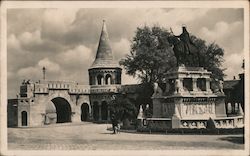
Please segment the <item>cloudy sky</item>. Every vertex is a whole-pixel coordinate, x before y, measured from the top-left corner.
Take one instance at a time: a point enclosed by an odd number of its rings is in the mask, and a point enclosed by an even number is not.
[[[207,41],[208,43],[215,42],[225,50],[225,61],[223,65],[226,69],[227,79],[232,79],[234,75],[237,75],[241,69],[241,64],[243,57],[243,36],[244,32],[243,25],[243,9],[180,9],[153,8],[121,9],[103,9],[99,8],[97,9],[8,9],[7,14],[7,61],[8,83],[8,98],[13,98],[19,91],[19,86],[23,79],[29,79],[38,80],[42,78],[42,68],[44,65],[47,69],[47,79],[56,80],[72,80],[88,84],[88,68],[92,63],[94,59],[101,30],[102,20],[105,19],[115,59],[118,61],[129,53],[130,46],[130,42],[135,33],[136,27],[147,25],[151,26],[156,24],[167,28],[171,27],[176,35],[181,34],[181,25],[186,24],[190,33]],[[123,84],[137,83],[137,80],[125,75],[125,70],[123,73]]]

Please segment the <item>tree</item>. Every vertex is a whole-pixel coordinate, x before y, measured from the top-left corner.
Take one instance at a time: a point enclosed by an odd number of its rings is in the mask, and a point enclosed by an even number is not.
[[[112,101],[110,105],[110,110],[111,114],[115,114],[114,115],[117,120],[123,121],[123,124],[125,127],[128,126],[130,120],[136,119],[137,113],[138,113],[137,110],[134,100],[127,97],[126,94],[119,94],[121,95],[116,95],[114,99]]]
[[[207,46],[206,41],[205,41],[196,37],[192,35],[191,38],[191,39],[194,43],[198,49],[200,57],[201,65],[201,67],[203,67],[209,71],[212,72],[212,76],[211,77],[213,81],[216,79],[223,80],[223,77],[226,75],[222,72],[226,69],[222,69],[222,63],[224,60],[223,58],[224,54],[224,50],[215,43],[209,43]],[[194,62],[194,66],[198,67],[198,66],[197,62],[196,64]],[[198,61],[194,61],[196,62]]]
[[[164,76],[167,71],[176,66],[176,59],[173,52],[172,48],[168,41],[168,37],[172,35],[165,29],[158,26],[153,26],[152,28],[145,26],[141,28],[137,28],[136,33],[132,40],[130,54],[126,56],[126,58],[121,60],[120,64],[124,66],[127,74],[138,77],[142,83],[149,83],[151,84],[155,82],[159,83],[164,82]],[[214,43],[206,44],[207,42],[192,35],[191,34],[191,39],[198,49],[199,53],[194,58],[200,58],[202,66],[206,69],[212,72],[212,79],[220,79],[222,80],[225,75],[223,73],[224,69],[220,68],[223,61],[224,50]],[[194,59],[192,63],[194,67],[199,66],[198,61]]]
[[[137,28],[136,34],[131,44],[131,49],[130,54],[125,57],[127,58],[120,60],[120,64],[124,66],[127,74],[139,77],[143,83],[150,83],[162,81],[164,75],[163,74],[172,67],[173,67],[175,62],[175,58],[170,46],[167,40],[170,33],[166,30],[157,26],[151,27],[145,26],[142,28]]]

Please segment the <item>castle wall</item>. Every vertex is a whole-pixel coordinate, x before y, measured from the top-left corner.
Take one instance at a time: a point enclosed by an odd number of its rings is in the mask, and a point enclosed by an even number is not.
[[[7,119],[8,127],[16,127],[18,123],[16,122],[18,122],[17,111],[18,99],[10,99],[8,100],[7,111]]]

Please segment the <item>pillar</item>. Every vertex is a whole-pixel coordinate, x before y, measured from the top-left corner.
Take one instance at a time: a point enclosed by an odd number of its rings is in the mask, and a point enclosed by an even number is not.
[[[88,117],[89,120],[93,120],[93,107],[94,106],[90,105]]]
[[[95,83],[94,81],[93,85],[98,85],[98,82],[97,75],[95,75]]]
[[[183,92],[184,91],[183,86],[183,78],[180,78],[179,81],[180,82],[179,87],[179,92]]]
[[[209,92],[213,92],[211,90],[210,83],[210,79],[206,79],[206,91]]]
[[[110,111],[108,107],[108,109],[107,120],[110,121]]]
[[[101,109],[101,105],[97,105],[99,106],[99,117],[98,121],[101,121],[102,119]]]
[[[105,85],[105,79],[104,74],[102,74],[101,85]]]
[[[193,91],[198,91],[197,86],[197,78],[192,78],[193,86]]]
[[[106,82],[106,78],[107,74],[105,74],[107,73],[103,74],[103,85],[107,85]]]
[[[112,76],[112,84],[116,84],[117,82],[116,81],[115,72],[113,72],[111,78]]]

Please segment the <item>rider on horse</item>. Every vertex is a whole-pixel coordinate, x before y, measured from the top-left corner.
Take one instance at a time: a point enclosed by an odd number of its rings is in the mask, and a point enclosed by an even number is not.
[[[187,56],[192,57],[192,60],[194,56],[191,56],[195,54],[193,53],[198,53],[198,50],[196,46],[192,41],[190,38],[188,31],[186,30],[186,26],[184,25],[182,25],[182,34],[178,35],[180,36],[175,36],[173,33],[172,29],[170,27],[171,34],[173,34],[173,37],[177,38],[175,39],[172,38],[173,43],[174,42],[178,42],[179,39],[180,44],[174,43],[174,48],[175,54],[178,54],[183,56],[177,56],[179,61],[180,61],[185,64],[187,64],[183,62],[189,61],[187,60]],[[200,62],[198,59],[198,63],[200,63]],[[182,44],[182,49],[181,47]],[[198,58],[199,59],[199,55]],[[185,59],[186,61],[184,61]],[[177,52],[178,51],[180,52]]]

